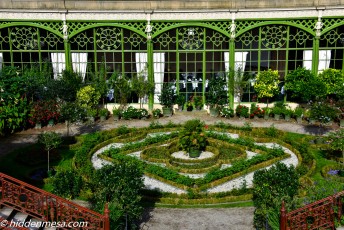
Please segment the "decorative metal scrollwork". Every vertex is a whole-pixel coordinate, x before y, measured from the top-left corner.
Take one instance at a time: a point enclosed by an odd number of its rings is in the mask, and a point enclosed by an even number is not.
[[[163,34],[158,37],[158,38],[153,40],[154,43],[158,43],[163,47],[167,47],[171,44],[169,43],[176,43],[176,38],[174,37],[169,36],[168,32]]]
[[[183,28],[179,29],[179,44],[182,49],[189,50],[196,50],[202,47],[203,45],[203,38],[204,34],[203,33],[203,29],[201,28],[195,27],[197,28],[191,27],[187,27],[189,28]]]
[[[306,32],[302,30],[298,30],[296,34],[291,34],[289,35],[290,39],[290,41],[296,41],[299,45],[303,45],[304,44],[308,41],[311,40],[310,34],[309,34]]]
[[[341,43],[344,39],[344,33],[340,33],[340,34],[336,31],[338,30],[332,30],[330,31],[323,36],[323,39],[326,40],[329,44],[333,44],[337,42],[340,38]]]
[[[11,40],[13,44],[13,46],[20,50],[31,50],[38,49],[38,29],[31,27],[14,27],[11,31]]]
[[[103,50],[107,50],[118,49],[121,45],[121,30],[118,28],[111,28],[107,27],[109,28],[101,28],[97,29],[96,34],[96,41],[99,48]]]
[[[206,38],[206,42],[211,42],[217,47],[218,47],[223,44],[223,42],[227,41],[226,37],[221,34],[218,32],[214,32],[212,36],[207,36]]]
[[[287,33],[287,29],[286,26],[266,26],[264,27],[263,27],[261,32],[262,38],[262,43],[265,47],[270,48],[279,48],[284,46],[286,42],[287,38],[286,37]]]
[[[141,44],[146,43],[146,41],[144,41],[143,37],[142,37],[136,33],[131,33],[130,37],[124,37],[124,42],[126,43],[130,43],[133,47],[137,47]]]
[[[251,30],[236,38],[235,41],[237,42],[241,41],[244,45],[244,46],[248,46],[251,45],[252,42],[256,42],[259,41],[259,36],[257,35],[253,35],[252,30]]]
[[[88,44],[93,43],[94,38],[86,35],[88,34],[84,33],[80,33],[80,34],[72,39],[71,38],[71,43],[76,43],[81,47],[86,47],[87,45]]]
[[[55,35],[56,34],[48,33],[47,34],[45,37],[41,37],[41,41],[42,39],[47,45],[51,47],[55,47],[58,43],[63,43],[63,40]]]

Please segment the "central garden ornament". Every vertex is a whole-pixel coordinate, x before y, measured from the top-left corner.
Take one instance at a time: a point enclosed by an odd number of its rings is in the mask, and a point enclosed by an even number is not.
[[[205,125],[204,123],[197,119],[195,119],[186,122],[184,128],[180,131],[179,136],[179,147],[186,152],[189,156],[189,157],[194,158],[198,157],[201,155],[202,151],[204,151],[207,145],[207,141],[204,130],[206,126]]]

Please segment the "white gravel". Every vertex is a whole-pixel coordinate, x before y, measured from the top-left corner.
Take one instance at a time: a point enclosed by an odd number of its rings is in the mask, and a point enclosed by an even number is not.
[[[251,172],[239,178],[234,179],[212,188],[209,189],[205,192],[213,193],[229,191],[235,188],[241,188],[244,184],[248,187],[252,187],[253,176],[254,172]],[[180,194],[186,193],[186,191],[171,185],[165,183],[147,176],[144,177],[145,188],[150,189],[155,189],[161,191]],[[118,148],[122,147],[125,144],[121,143],[114,143],[100,149],[92,156],[91,160],[94,168],[99,169],[104,165],[111,163],[98,157],[99,154],[113,147]],[[290,157],[281,161],[283,163],[287,165],[293,165],[296,167],[298,163],[298,159],[296,155],[290,150],[284,147],[274,143],[255,143],[258,145],[263,145],[269,148],[280,147],[287,153],[290,154]],[[196,159],[194,158],[190,158],[186,155],[184,151],[180,151],[172,154],[172,156],[179,158],[186,159]],[[203,178],[206,174],[191,174],[179,173],[194,179],[199,178]],[[214,155],[214,154],[210,152],[204,151],[198,159],[203,159],[208,158]],[[250,151],[246,151],[248,160],[258,154],[257,153]],[[129,155],[140,159],[140,155],[141,151],[137,151],[139,152],[134,152]],[[231,167],[231,164],[224,164],[220,167],[223,169]],[[228,136],[235,138],[240,137],[236,134],[228,134],[224,133]],[[160,164],[158,165],[164,166],[164,164]],[[161,134],[167,134],[165,133],[158,133]],[[216,132],[220,134],[220,132]],[[270,166],[266,168],[270,168]]]
[[[202,151],[200,156],[197,158],[193,158],[189,157],[189,155],[184,151],[177,151],[179,152],[175,152],[171,154],[172,157],[181,159],[192,160],[205,159],[210,158],[215,155],[211,152],[206,151]]]

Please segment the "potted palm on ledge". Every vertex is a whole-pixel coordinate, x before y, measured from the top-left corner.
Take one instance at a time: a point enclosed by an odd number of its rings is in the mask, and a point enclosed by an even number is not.
[[[171,83],[164,83],[163,86],[161,93],[158,97],[159,100],[161,105],[164,107],[162,107],[163,115],[166,116],[172,116],[172,107],[174,104],[174,92]]]

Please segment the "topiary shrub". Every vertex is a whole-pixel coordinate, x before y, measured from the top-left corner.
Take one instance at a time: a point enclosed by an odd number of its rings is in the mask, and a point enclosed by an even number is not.
[[[205,124],[198,119],[194,119],[186,122],[183,129],[182,130],[179,134],[179,146],[180,148],[188,153],[193,153],[197,151],[197,152],[204,151],[207,145],[207,141],[205,136],[204,129]]]

